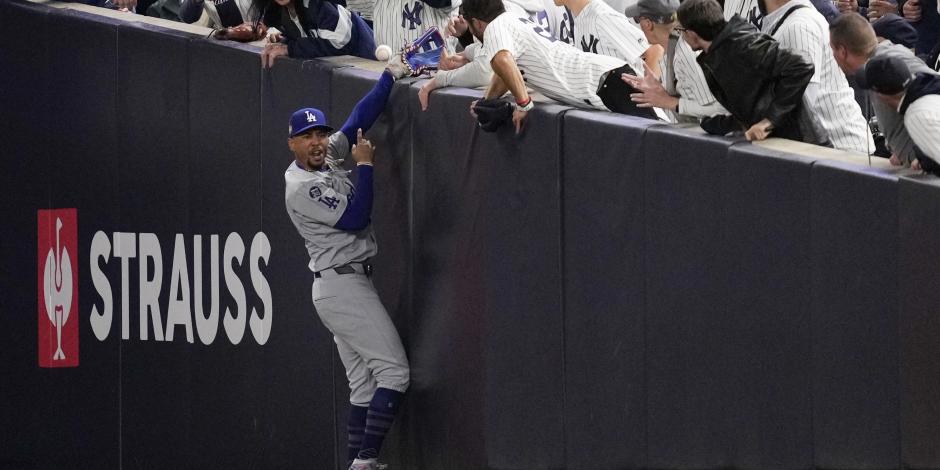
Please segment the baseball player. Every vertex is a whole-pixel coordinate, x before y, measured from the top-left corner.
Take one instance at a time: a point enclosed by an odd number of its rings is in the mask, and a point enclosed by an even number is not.
[[[659,45],[650,45],[642,31],[634,24],[630,22],[624,14],[615,10],[602,0],[554,0],[556,5],[567,7],[575,17],[575,45],[584,51],[613,57],[624,60],[635,70],[643,70],[645,64],[658,76],[660,72],[659,61],[665,50]]]
[[[362,135],[375,121],[383,110],[395,79],[387,70],[373,90],[359,102],[339,132],[335,132],[321,111],[311,108],[298,109],[290,118],[288,145],[295,158],[285,172],[285,197],[287,212],[304,241],[310,257],[309,267],[314,273],[312,292],[313,303],[322,322],[332,333],[349,382],[351,407],[348,425],[348,459],[351,470],[376,470],[378,455],[385,436],[392,424],[409,383],[409,365],[399,336],[372,284],[370,258],[376,254],[377,248],[370,217],[373,200],[373,146]],[[357,182],[354,186],[340,162],[351,155],[356,164]]]
[[[628,96],[634,89],[619,79],[621,73],[634,73],[632,68],[622,59],[585,52],[557,40],[536,24],[506,12],[500,0],[466,0],[463,5],[470,30],[477,39],[482,41],[491,58],[490,63],[495,74],[485,94],[485,98],[497,98],[509,90],[517,102],[512,118],[517,133],[521,132],[526,115],[534,106],[526,88],[527,85],[553,99],[572,106],[654,117],[652,113],[637,109]]]
[[[834,148],[868,155],[875,148],[870,129],[845,75],[839,70],[832,53],[829,42],[829,25],[820,13],[806,0],[764,0],[767,12],[761,21],[761,32],[772,36],[785,49],[801,54],[814,64],[814,74],[803,95],[803,103],[810,115],[817,120]]]
[[[390,46],[393,51],[399,51],[403,47],[419,38],[430,27],[435,26],[441,31],[446,31],[449,19],[456,14],[456,10],[460,0],[376,0],[373,12],[374,39],[376,44],[384,44]]]

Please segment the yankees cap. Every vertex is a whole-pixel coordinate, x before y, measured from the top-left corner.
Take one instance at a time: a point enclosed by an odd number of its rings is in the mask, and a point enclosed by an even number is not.
[[[675,14],[680,5],[679,0],[638,0],[637,2],[626,7],[624,14],[629,18],[646,17],[657,22],[664,23],[668,23],[675,20]]]
[[[869,89],[882,94],[897,94],[904,90],[913,78],[913,75],[902,59],[890,56],[879,56],[868,61],[866,65],[855,74],[855,80],[858,86],[863,89]]]
[[[326,118],[323,112],[314,108],[303,108],[294,112],[290,118],[289,129],[289,136],[293,137],[306,131],[312,128],[319,128],[326,129],[330,131],[335,130],[328,123]]]

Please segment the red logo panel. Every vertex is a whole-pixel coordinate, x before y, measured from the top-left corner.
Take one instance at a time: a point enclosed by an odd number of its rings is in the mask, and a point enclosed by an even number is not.
[[[75,367],[79,365],[78,258],[77,227],[77,210],[73,208],[69,209],[38,210],[38,361],[40,367]]]

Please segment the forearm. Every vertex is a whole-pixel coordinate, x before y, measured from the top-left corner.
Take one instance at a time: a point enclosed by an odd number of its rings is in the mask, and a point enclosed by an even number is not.
[[[508,90],[518,102],[525,102],[529,100],[529,96],[522,76],[514,60],[508,52],[504,51],[499,51],[490,62],[494,73],[494,77],[486,94],[485,98],[495,98],[501,96]]]
[[[730,114],[722,105],[716,101],[706,104],[702,104],[688,98],[680,97],[678,112],[681,115],[691,116],[703,118],[704,117],[719,115],[725,115]]]
[[[384,110],[386,104],[394,83],[394,80],[388,72],[383,72],[379,80],[372,90],[357,103],[349,117],[341,128],[341,132],[347,137],[347,141],[351,147],[352,143],[356,142],[357,130],[362,129],[364,133],[369,130]]]
[[[334,226],[336,228],[347,231],[359,231],[365,229],[371,222],[371,213],[373,202],[373,167],[370,165],[363,164],[357,166],[357,180],[355,196],[350,201],[343,214]]]
[[[484,57],[479,60],[475,60],[462,67],[452,70],[438,72],[435,78],[440,86],[454,86],[472,88],[483,87],[488,85],[491,81],[493,73],[488,60]]]

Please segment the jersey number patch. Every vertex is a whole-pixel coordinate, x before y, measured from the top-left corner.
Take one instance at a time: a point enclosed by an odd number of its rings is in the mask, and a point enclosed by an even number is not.
[[[519,20],[533,28],[534,31],[540,36],[553,42],[557,40],[550,31],[544,28],[538,24],[526,18],[519,18]]]

